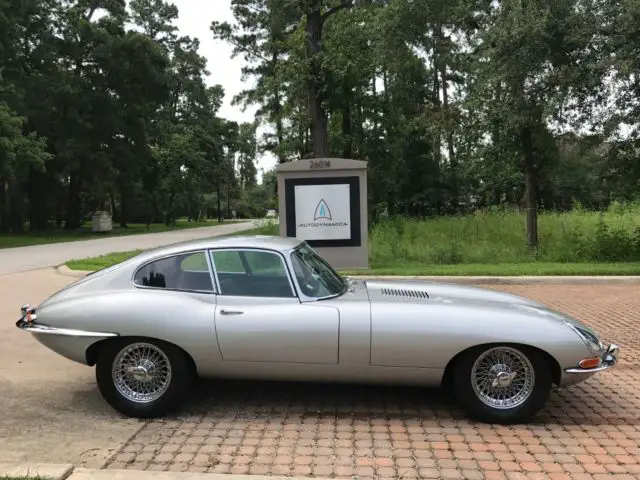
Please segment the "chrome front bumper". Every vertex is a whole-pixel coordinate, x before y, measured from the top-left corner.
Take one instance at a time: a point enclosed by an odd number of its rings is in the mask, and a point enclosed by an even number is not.
[[[619,351],[619,347],[614,344],[610,344],[601,358],[601,362],[599,366],[591,368],[572,367],[572,368],[565,369],[565,373],[570,374],[590,374],[606,370],[616,365]]]

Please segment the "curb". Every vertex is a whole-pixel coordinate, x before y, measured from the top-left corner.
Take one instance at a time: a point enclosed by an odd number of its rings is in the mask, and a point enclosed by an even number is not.
[[[174,472],[154,471],[120,470],[99,470],[80,468],[76,468],[68,480],[309,480],[308,477],[296,477],[252,475],[205,473]],[[313,480],[330,480],[317,477]]]
[[[77,468],[70,464],[13,463],[0,463],[0,477],[16,477],[37,478],[41,480],[308,480],[308,477],[300,477],[253,475],[177,472],[130,470]],[[315,476],[314,480],[330,480]]]
[[[53,464],[31,463],[0,463],[0,477],[38,477],[42,479],[53,480],[67,480],[74,470],[74,466],[70,464]]]
[[[84,277],[90,273],[92,273],[92,271],[73,270],[69,268],[64,264],[55,267],[56,272],[61,275],[70,277],[74,277],[79,278]]]
[[[533,285],[537,284],[560,285],[627,285],[640,284],[640,276],[516,276],[406,276],[384,275],[349,275],[349,277],[365,280],[415,280],[472,285]],[[64,264],[56,267],[57,274],[78,278],[86,277],[92,271],[71,270]]]
[[[545,284],[550,285],[623,285],[640,284],[640,276],[383,276],[352,275],[351,277],[366,280],[412,280],[473,285],[541,285]]]

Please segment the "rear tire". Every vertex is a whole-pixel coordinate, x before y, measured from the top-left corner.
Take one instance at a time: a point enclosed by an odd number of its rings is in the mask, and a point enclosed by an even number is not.
[[[185,395],[191,388],[195,375],[191,364],[183,351],[173,345],[157,340],[128,338],[115,340],[107,343],[100,353],[96,367],[96,379],[99,390],[109,405],[117,411],[129,417],[142,418],[151,418],[161,416],[178,408],[185,399]]]
[[[549,396],[552,385],[551,368],[544,354],[534,349],[521,346],[501,345],[477,347],[464,353],[454,365],[452,386],[455,397],[462,408],[473,418],[482,422],[503,424],[524,423],[530,420],[545,404]]]

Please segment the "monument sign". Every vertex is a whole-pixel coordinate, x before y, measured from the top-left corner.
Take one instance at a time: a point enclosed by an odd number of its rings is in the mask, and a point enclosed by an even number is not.
[[[277,165],[277,174],[280,220],[280,235],[302,239],[315,249],[335,268],[351,268],[355,269],[368,268],[368,231],[366,162],[348,159],[334,158],[307,159]]]

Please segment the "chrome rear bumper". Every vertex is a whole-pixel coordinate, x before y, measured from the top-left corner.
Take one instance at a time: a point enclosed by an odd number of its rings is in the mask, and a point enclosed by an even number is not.
[[[16,327],[24,331],[34,334],[41,334],[70,337],[92,337],[105,338],[118,336],[118,333],[104,332],[99,332],[55,327],[37,323],[38,316],[35,308],[25,303],[21,309],[21,317],[16,323]]]
[[[58,328],[36,323],[35,321],[28,322],[23,319],[17,321],[16,326],[20,329],[29,333],[36,334],[43,334],[72,337],[97,337],[101,338],[118,336],[118,333],[100,332],[62,328]]]
[[[565,369],[565,373],[570,374],[590,374],[606,370],[616,365],[619,351],[619,347],[614,344],[610,344],[601,358],[601,362],[599,366],[591,368],[586,368],[574,367]]]

